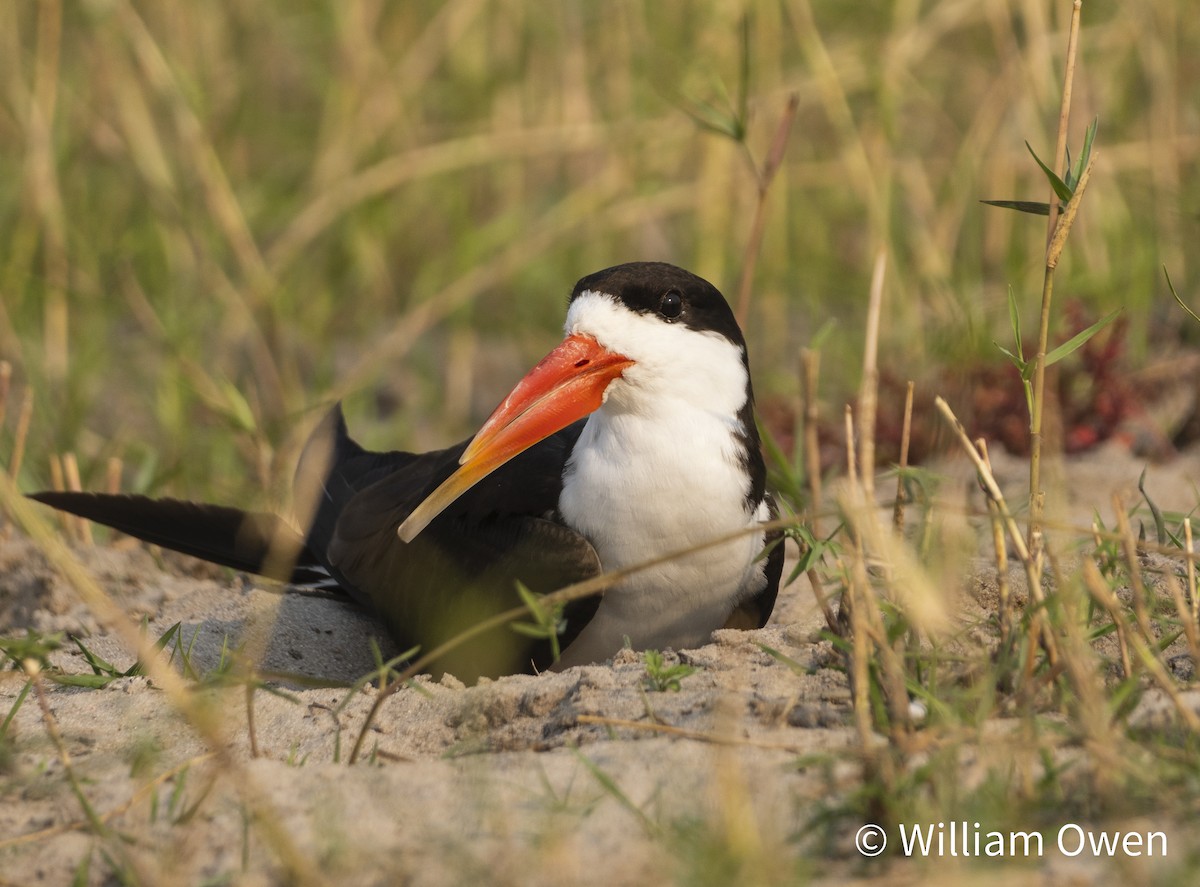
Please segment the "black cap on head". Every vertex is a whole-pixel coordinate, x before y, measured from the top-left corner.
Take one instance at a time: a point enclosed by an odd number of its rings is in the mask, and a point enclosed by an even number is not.
[[[692,329],[719,333],[745,350],[744,338],[731,309],[720,291],[709,282],[677,266],[660,262],[636,262],[614,266],[586,276],[576,284],[571,297],[572,301],[585,291],[601,292],[614,297],[631,310],[658,317],[667,323],[678,323]]]

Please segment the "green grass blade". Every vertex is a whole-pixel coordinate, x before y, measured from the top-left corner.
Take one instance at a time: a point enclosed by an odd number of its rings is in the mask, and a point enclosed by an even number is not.
[[[1122,312],[1124,308],[1117,308],[1100,320],[1093,324],[1047,354],[1045,361],[1045,366],[1050,366],[1064,358],[1072,353],[1084,344],[1097,333],[1112,322]]]
[[[181,629],[181,622],[176,622],[163,633],[155,642],[154,646],[155,652],[160,652],[164,650],[168,644],[177,637]],[[122,674],[128,677],[140,676],[144,674],[144,663],[139,660]]]
[[[982,199],[981,203],[996,207],[1012,209],[1019,212],[1044,216],[1049,216],[1049,203],[1043,202],[1012,200],[1002,200]]]
[[[762,643],[756,643],[759,649],[779,662],[795,674],[799,676],[806,676],[814,673],[814,669],[797,661],[776,649]]]
[[[1019,356],[998,343],[994,341],[995,346],[1007,357],[1023,375],[1028,363]]]
[[[659,830],[657,825],[623,792],[614,779],[594,762],[580,751],[577,746],[572,745],[571,749],[577,758],[606,792],[612,796],[618,803],[636,817],[647,833],[653,836],[657,834]]]
[[[1196,321],[1200,323],[1200,316],[1187,305],[1178,294],[1175,288],[1165,265],[1164,264],[1163,270],[1170,291],[1175,300],[1184,310],[1188,314]]]
[[[1030,153],[1041,168],[1059,199],[1065,202],[1070,200],[1073,194],[1073,190],[1039,158],[1027,140],[1025,144]]]
[[[1167,530],[1165,519],[1161,510],[1151,498],[1145,488],[1144,482],[1148,468],[1143,468],[1138,481],[1137,488],[1145,500],[1151,512],[1154,521],[1156,532],[1156,538],[1159,545],[1164,546],[1177,541]]]
[[[122,675],[114,665],[86,647],[78,637],[71,639],[82,653],[89,666],[93,671],[95,675],[102,675],[110,678],[114,678]]]
[[[32,687],[32,679],[26,681],[0,727],[0,742],[3,742],[11,723],[27,697]]]
[[[1010,319],[1010,323],[1013,333],[1017,356],[1017,361],[1019,365],[1024,363],[1023,350],[1023,344],[1019,306],[1013,289],[1010,284],[1007,291],[1007,297]]]
[[[1096,116],[1086,130],[1083,148],[1079,157],[1073,165],[1071,162],[1069,148],[1067,154],[1067,182],[1073,191],[1089,161],[1098,126],[1098,118]]]

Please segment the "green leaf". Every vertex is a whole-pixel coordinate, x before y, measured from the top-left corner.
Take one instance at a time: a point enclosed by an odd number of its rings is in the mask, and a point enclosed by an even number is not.
[[[1169,289],[1177,303],[1194,319],[1200,323],[1200,316],[1187,305],[1178,294],[1168,273],[1165,264],[1163,269]]]
[[[681,688],[681,680],[695,673],[697,668],[684,662],[668,667],[661,652],[656,650],[648,650],[643,652],[643,659],[647,674],[646,689],[656,692],[672,691],[677,693]]]
[[[1012,200],[981,200],[980,202],[985,204],[1002,208],[1007,208],[1025,213],[1044,216],[1048,216],[1049,212],[1049,204],[1044,202],[1039,202]]]
[[[1008,349],[996,342],[992,343],[1006,356],[1023,375],[1028,364],[1020,357]]]
[[[735,98],[731,98],[725,83],[714,69],[709,69],[712,91],[719,96],[720,105],[710,101],[685,95],[683,110],[699,126],[740,143],[744,142],[748,131],[751,49],[751,37],[752,25],[748,12],[743,14],[740,23],[738,73]]]
[[[1097,333],[1112,322],[1121,312],[1124,308],[1117,308],[1091,326],[1077,334],[1070,339],[1047,354],[1045,360],[1045,365],[1050,366],[1074,352]]]
[[[33,659],[44,665],[48,664],[48,657],[51,652],[60,648],[64,638],[63,632],[45,635],[26,629],[26,636],[22,638],[12,637],[0,637],[0,653],[9,659],[17,666],[26,659]]]
[[[81,858],[74,871],[71,883],[71,887],[86,887],[90,882],[90,864],[92,856],[90,852],[81,857]]]
[[[53,682],[61,685],[93,689],[103,689],[114,681],[119,679],[120,675],[96,674],[70,674],[47,672],[48,676]]]
[[[795,567],[786,584],[790,584],[802,574],[813,568],[825,558],[826,553],[836,557],[841,548],[832,540],[841,529],[841,524],[827,537],[821,540],[817,539],[808,527],[798,524],[784,529],[784,535],[795,540],[800,550],[800,554]]]
[[[1137,488],[1145,500],[1151,512],[1155,525],[1157,541],[1160,546],[1165,546],[1169,544],[1174,544],[1178,547],[1183,548],[1181,541],[1171,534],[1167,528],[1165,518],[1161,510],[1147,492],[1144,483],[1148,468],[1144,468],[1139,477]]]
[[[154,648],[156,652],[160,652],[164,650],[167,644],[177,637],[181,629],[181,622],[176,622],[163,633],[154,644]],[[122,675],[126,677],[132,677],[144,675],[144,663],[139,659],[127,670]]]
[[[1025,144],[1030,153],[1041,168],[1046,176],[1057,196],[1064,202],[1069,201],[1073,194],[1073,190],[1039,158],[1030,145],[1027,140]]]
[[[1180,627],[1158,639],[1154,645],[1159,653],[1163,653],[1184,634],[1184,630]]]
[[[797,661],[776,649],[762,643],[755,643],[762,651],[776,660],[793,672],[795,674],[801,676],[807,676],[815,673],[815,668],[803,664]]]
[[[760,418],[756,411],[755,419],[769,468],[773,468],[771,482],[772,487],[782,498],[785,503],[793,503],[799,508],[805,500],[804,475],[801,460],[794,464],[783,451],[771,430],[759,420]]]
[[[33,679],[31,678],[25,682],[14,703],[10,708],[8,714],[0,725],[0,743],[3,742],[11,724],[22,705],[26,699],[33,685]]]
[[[546,640],[550,643],[553,661],[557,661],[561,655],[558,635],[562,628],[562,618],[563,604],[547,609],[539,597],[518,580],[516,589],[524,605],[534,618],[534,623],[511,623],[510,628],[517,633],[528,637]]]
[[[1067,183],[1073,192],[1077,184],[1088,164],[1098,126],[1098,116],[1093,121],[1086,130],[1083,149],[1076,163],[1072,166],[1069,147],[1067,151],[1066,165],[1067,169]]]
[[[1019,307],[1013,289],[1010,284],[1007,293],[1008,304],[1010,319],[1010,324],[1013,332],[1017,355],[1018,363],[1024,364],[1023,349],[1023,342]]]
[[[695,100],[682,110],[700,127],[729,138],[735,141],[741,141],[745,134],[740,121],[734,114],[722,110],[707,102]]]
[[[111,679],[123,676],[113,664],[88,649],[80,639],[72,637],[72,640],[82,653],[89,666],[95,675],[102,675]]]
[[[613,778],[579,750],[577,745],[571,743],[568,747],[600,785],[606,791],[622,806],[637,818],[642,826],[648,834],[655,836],[659,835],[660,828],[657,823],[653,820],[626,795]]]

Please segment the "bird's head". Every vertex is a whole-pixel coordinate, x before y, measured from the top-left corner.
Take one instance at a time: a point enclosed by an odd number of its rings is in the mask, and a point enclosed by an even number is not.
[[[731,420],[745,404],[749,392],[746,351],[742,334],[723,295],[708,282],[680,268],[664,263],[630,263],[599,271],[580,280],[573,289],[565,325],[566,338],[543,359],[516,386],[485,423],[463,453],[458,469],[413,511],[399,529],[400,539],[410,541],[461,494],[524,450],[598,409],[653,413],[671,400],[682,400],[701,408],[730,415]]]

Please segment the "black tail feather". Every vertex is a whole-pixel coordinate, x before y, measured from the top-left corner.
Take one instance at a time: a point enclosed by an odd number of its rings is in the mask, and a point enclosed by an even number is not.
[[[278,516],[262,512],[247,512],[236,508],[171,499],[154,499],[142,496],[47,491],[31,494],[29,498],[81,517],[103,524],[145,541],[238,570],[262,574],[272,551],[297,551],[296,562],[289,576],[281,577],[298,584],[311,584],[329,580],[328,573],[313,556],[298,533]]]

